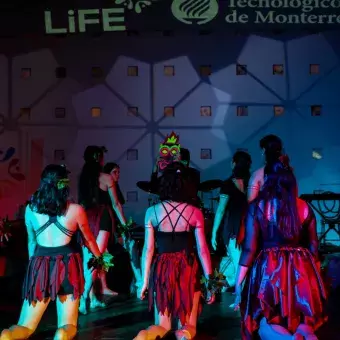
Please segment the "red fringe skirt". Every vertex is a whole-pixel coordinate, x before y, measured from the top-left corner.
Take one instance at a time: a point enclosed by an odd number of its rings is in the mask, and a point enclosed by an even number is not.
[[[67,295],[72,294],[75,299],[79,298],[82,294],[84,290],[84,281],[82,261],[80,254],[74,251],[70,245],[55,247],[43,247],[38,245],[35,251],[35,255],[30,258],[23,286],[23,299],[27,299],[30,303],[43,300],[47,297],[54,301],[58,295]]]
[[[321,326],[327,319],[325,314],[326,296],[324,285],[313,258],[311,254],[307,249],[286,247],[282,248],[272,248],[261,251],[254,263],[249,273],[242,293],[241,306],[242,339],[253,339],[254,334],[259,327],[260,320],[265,317],[268,323],[281,325],[287,328],[291,333],[295,332],[299,324],[303,322],[310,325],[315,329]]]
[[[188,254],[184,251],[181,252],[157,254],[151,270],[149,285],[149,309],[151,310],[155,302],[158,312],[165,316],[165,312],[173,318],[180,320],[183,325],[186,323],[186,317],[192,312],[194,293],[200,291],[200,272],[196,256],[193,254]]]

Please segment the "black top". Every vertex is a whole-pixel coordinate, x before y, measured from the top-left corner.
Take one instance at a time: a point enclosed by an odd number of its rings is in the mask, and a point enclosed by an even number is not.
[[[98,194],[98,205],[111,205],[111,200],[108,191],[103,190],[100,188],[99,187]]]
[[[188,253],[193,253],[193,236],[191,227],[189,223],[191,217],[195,210],[191,207],[192,211],[191,215],[188,220],[183,216],[184,211],[190,206],[187,203],[180,211],[177,204],[177,206],[173,204],[169,201],[165,201],[172,207],[169,211],[162,201],[161,203],[166,214],[161,221],[157,221],[157,225],[155,226],[156,232],[157,243],[158,253],[162,254],[165,253],[172,253],[176,252],[185,251]],[[159,230],[160,225],[167,217],[172,227],[172,232],[164,232]],[[186,231],[176,232],[176,227],[178,223],[182,219],[186,220],[187,226]],[[173,211],[176,211],[180,214],[174,224],[170,216]],[[157,219],[156,208],[155,210],[155,215]]]
[[[258,202],[254,202],[249,205],[249,209],[246,221],[245,229],[245,237],[241,256],[239,264],[243,266],[251,266],[259,250],[278,247],[292,247],[294,248],[301,247],[309,249],[316,260],[318,256],[318,241],[316,227],[316,220],[315,215],[311,207],[309,206],[308,216],[302,224],[299,235],[292,239],[286,239],[282,234],[275,222],[270,222],[264,217],[264,213],[258,205]]]
[[[99,194],[98,201],[99,205],[108,205],[112,206],[112,204],[110,196],[108,191],[105,191],[99,188]],[[121,205],[124,205],[125,203],[125,199],[118,183],[115,184],[116,188],[116,191],[118,200]]]
[[[247,195],[238,189],[235,184],[232,177],[231,177],[224,181],[220,191],[220,195],[227,195],[229,199],[227,205],[224,216],[223,240],[227,245],[230,239],[237,237],[242,220],[246,212],[248,204],[247,199]]]

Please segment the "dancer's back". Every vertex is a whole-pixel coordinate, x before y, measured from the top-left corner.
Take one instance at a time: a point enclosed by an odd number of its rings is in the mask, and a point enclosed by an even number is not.
[[[25,219],[26,225],[30,224],[35,235],[36,236],[37,244],[44,247],[59,247],[68,244],[71,240],[73,234],[78,230],[78,226],[85,213],[82,207],[77,204],[69,203],[66,210],[65,214],[60,216],[50,216],[46,214],[42,214],[32,211],[30,205],[26,206]]]

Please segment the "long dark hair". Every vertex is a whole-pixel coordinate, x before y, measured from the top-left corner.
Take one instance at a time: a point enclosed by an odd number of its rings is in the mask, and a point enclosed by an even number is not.
[[[34,212],[51,216],[61,216],[65,214],[67,208],[69,196],[70,193],[68,176],[69,172],[65,166],[52,164],[47,166],[46,166],[41,175],[41,181],[38,189],[32,196],[29,202],[29,206]]]
[[[264,153],[266,162],[266,164],[276,163],[279,159],[283,152],[283,145],[282,141],[278,136],[271,134],[264,137],[260,140],[260,149],[264,149]]]
[[[186,167],[182,164],[178,162],[174,162],[166,167],[162,175],[159,180],[159,195],[161,201],[169,200],[177,202],[189,202],[190,199],[187,188],[188,174]]]
[[[102,168],[100,162],[105,150],[103,148],[95,146],[88,146],[84,152],[84,156],[85,164],[84,164],[79,177],[78,186],[78,201],[85,209],[89,209],[95,206],[99,203],[99,178]]]
[[[274,199],[279,204],[275,205],[276,221],[280,230],[286,239],[291,239],[298,235],[301,227],[301,223],[299,217],[296,199],[297,199],[297,182],[292,169],[289,164],[289,158],[286,156],[281,156],[278,161],[266,165],[265,170],[266,176],[265,174],[264,184],[257,198],[258,203],[263,202],[265,207],[269,203],[274,203]],[[265,225],[263,222],[261,225]]]
[[[233,156],[232,160],[234,164],[233,173],[233,177],[237,179],[241,179],[245,180],[246,183],[248,183],[251,175],[250,170],[252,162],[251,157],[247,152],[243,151],[237,151]]]

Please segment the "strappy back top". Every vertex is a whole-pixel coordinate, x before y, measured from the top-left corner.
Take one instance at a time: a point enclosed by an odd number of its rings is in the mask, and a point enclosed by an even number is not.
[[[57,220],[57,216],[50,216],[47,222],[40,227],[35,231],[36,237],[40,235],[43,232],[52,224],[53,224],[63,233],[67,236],[72,237],[74,234],[74,232],[66,228]]]
[[[162,201],[161,204],[166,214],[161,221],[158,221],[156,210],[154,206],[156,219],[157,223],[155,227],[156,231],[156,236],[158,249],[158,253],[171,253],[183,251],[192,252],[194,244],[194,240],[191,226],[189,222],[194,212],[194,208],[192,206],[193,210],[188,220],[183,215],[188,206],[192,207],[189,204],[185,204],[182,210],[179,210],[179,205],[174,205],[169,201],[165,202],[170,205],[171,209],[168,210],[165,204]],[[172,232],[168,232],[160,231],[159,227],[164,220],[168,219],[170,223],[172,228]],[[187,223],[186,230],[178,232],[176,228],[178,224],[182,218]],[[174,223],[171,218],[171,212],[177,211],[179,215]]]

